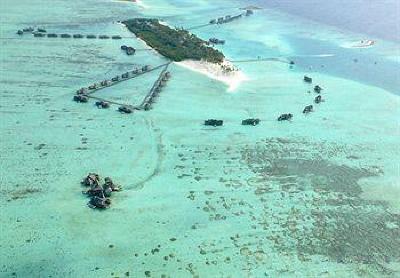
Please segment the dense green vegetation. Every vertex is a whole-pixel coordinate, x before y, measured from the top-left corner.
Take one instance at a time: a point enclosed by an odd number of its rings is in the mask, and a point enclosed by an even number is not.
[[[131,32],[132,32],[138,37],[146,42],[151,47],[157,51],[162,55],[174,61],[182,61],[187,59],[200,60],[205,60],[214,63],[221,63],[225,56],[219,51],[211,47],[207,46],[207,42],[203,40],[183,29],[179,30],[173,29],[167,26],[160,24],[157,19],[136,18],[129,20],[123,22]]]

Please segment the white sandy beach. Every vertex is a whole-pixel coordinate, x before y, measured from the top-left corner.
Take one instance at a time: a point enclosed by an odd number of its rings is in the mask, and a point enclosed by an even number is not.
[[[207,76],[210,78],[217,80],[224,83],[228,86],[228,91],[231,92],[238,88],[242,82],[249,80],[249,79],[242,71],[238,70],[231,72],[227,72],[222,69],[221,65],[215,64],[209,62],[203,61],[186,60],[181,62],[176,62],[176,64],[196,72],[198,72]],[[230,62],[225,60],[223,65],[231,67],[234,67]]]

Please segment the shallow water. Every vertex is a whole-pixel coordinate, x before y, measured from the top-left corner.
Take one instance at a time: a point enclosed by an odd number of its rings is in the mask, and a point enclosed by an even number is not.
[[[399,126],[399,44],[382,41],[373,48],[358,50],[341,47],[364,36],[306,20],[271,9],[259,11],[253,16],[230,24],[200,28],[192,31],[204,38],[219,37],[228,41],[221,49],[230,60],[237,61],[261,57],[280,58],[276,61],[237,64],[250,79],[232,93],[221,83],[172,64],[170,68],[172,78],[151,111],[125,115],[116,112],[116,105],[107,110],[99,110],[92,104],[75,104],[71,99],[76,89],[144,64],[159,65],[167,61],[152,51],[141,51],[131,58],[119,50],[122,43],[144,49],[146,47],[115,21],[136,16],[156,16],[175,26],[197,26],[225,12],[233,14],[244,4],[237,1],[180,1],[147,0],[147,8],[114,1],[2,1],[1,6],[1,133],[2,142],[1,177],[1,222],[0,257],[2,277],[109,277],[202,277],[394,277],[399,275],[400,242]],[[86,207],[87,200],[81,193],[80,179],[91,170],[112,178],[125,189],[114,194],[112,207],[106,211],[95,211]],[[155,72],[127,81],[95,94],[127,103],[138,103],[159,74]],[[15,35],[15,31],[28,25],[40,25],[52,32],[119,34],[125,38],[120,41],[42,39]],[[308,73],[324,88],[324,102],[315,106],[315,112],[303,116],[302,109],[313,101],[315,94],[306,92],[312,88],[301,80]],[[224,127],[214,129],[202,126],[202,121],[209,118],[225,119]],[[259,117],[262,123],[256,127],[240,126],[241,119]],[[369,75],[363,64],[379,56],[377,67]],[[292,122],[276,122],[276,116],[288,112],[295,114]],[[283,61],[296,60],[292,69]]]

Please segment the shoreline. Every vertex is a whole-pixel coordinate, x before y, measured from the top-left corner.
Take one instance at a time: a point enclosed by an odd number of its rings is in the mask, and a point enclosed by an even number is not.
[[[229,71],[231,72],[224,71],[223,67],[236,68],[230,63],[226,59],[222,65],[210,63],[205,61],[186,60],[179,62],[173,62],[176,64],[192,71],[197,72],[206,76],[210,78],[221,82],[228,86],[228,92],[232,92],[236,90],[242,83],[249,80],[249,79],[244,73],[239,70]]]

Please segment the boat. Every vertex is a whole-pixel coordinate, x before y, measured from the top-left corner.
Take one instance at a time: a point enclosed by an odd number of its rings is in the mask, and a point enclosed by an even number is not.
[[[22,30],[18,30],[17,33],[19,35],[23,35],[24,32]]]

